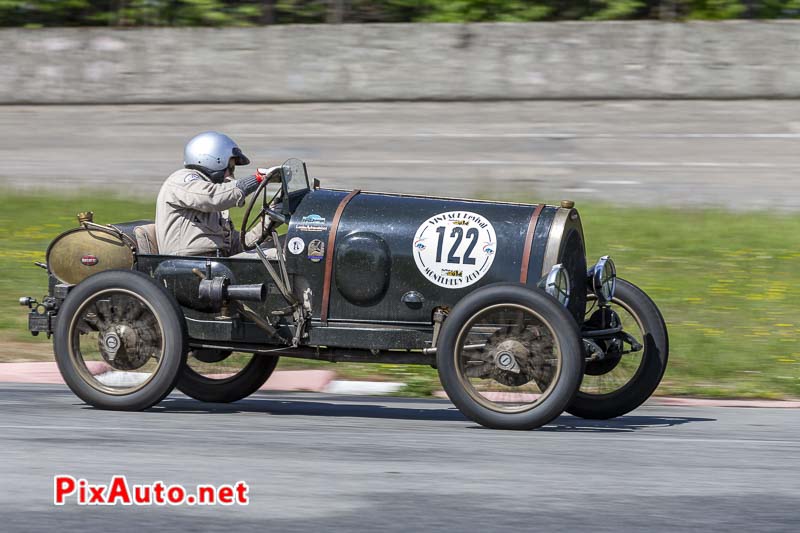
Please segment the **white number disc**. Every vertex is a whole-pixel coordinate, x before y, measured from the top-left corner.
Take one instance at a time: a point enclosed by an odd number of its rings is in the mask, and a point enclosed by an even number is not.
[[[413,244],[414,259],[419,270],[427,279],[441,287],[457,289],[474,284],[486,274],[492,265],[496,250],[496,235],[493,227],[487,219],[475,213],[463,211],[453,211],[435,215],[424,222],[416,232]]]
[[[305,243],[302,238],[298,237],[293,237],[295,238],[290,239],[288,243],[288,248],[291,253],[296,255],[302,253],[305,247]]]

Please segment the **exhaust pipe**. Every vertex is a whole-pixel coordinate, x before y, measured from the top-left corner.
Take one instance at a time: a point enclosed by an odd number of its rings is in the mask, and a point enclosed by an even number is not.
[[[220,276],[210,279],[204,279],[200,281],[198,292],[199,299],[205,304],[216,311],[222,308],[225,302],[232,300],[242,301],[261,302],[265,301],[267,292],[265,284],[230,285],[230,281],[227,277]]]
[[[227,288],[227,295],[228,299],[244,301],[261,302],[266,300],[266,285],[262,283],[260,284],[234,285],[229,285]]]

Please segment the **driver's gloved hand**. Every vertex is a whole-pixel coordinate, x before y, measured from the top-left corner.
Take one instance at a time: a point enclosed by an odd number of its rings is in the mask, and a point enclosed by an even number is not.
[[[275,166],[268,168],[257,168],[256,176],[260,178],[259,182],[269,178],[278,172],[281,168],[281,166]]]
[[[243,192],[244,196],[247,196],[256,190],[261,182],[271,177],[278,172],[281,168],[279,165],[274,167],[266,168],[258,168],[256,174],[236,180],[236,186]]]

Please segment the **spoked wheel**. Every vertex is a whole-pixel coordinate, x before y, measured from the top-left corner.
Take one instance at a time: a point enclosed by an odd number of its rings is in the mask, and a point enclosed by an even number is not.
[[[257,391],[272,374],[279,360],[279,356],[244,354],[210,350],[193,350],[190,354],[180,376],[177,388],[188,396],[204,402],[228,403],[243,399]]]
[[[120,410],[141,410],[156,404],[173,389],[185,357],[185,326],[181,310],[169,294],[161,287],[142,274],[129,271],[108,271],[90,277],[72,290],[60,310],[54,337],[54,349],[59,369],[67,384],[76,395],[95,407]]]
[[[646,294],[633,284],[618,278],[614,297],[610,306],[619,318],[625,332],[633,338],[623,341],[600,341],[607,354],[603,360],[587,363],[581,387],[567,411],[577,416],[590,419],[607,419],[623,415],[637,408],[651,396],[658,386],[666,369],[668,357],[668,336],[665,323],[656,305]],[[587,314],[594,315],[602,311],[597,309],[595,295],[588,295]]]
[[[583,357],[576,323],[567,310],[553,298],[542,291],[515,284],[497,284],[477,290],[460,301],[449,315],[443,326],[437,349],[437,365],[443,386],[451,400],[466,416],[487,427],[502,429],[532,429],[546,424],[561,414],[578,389],[583,369]]]

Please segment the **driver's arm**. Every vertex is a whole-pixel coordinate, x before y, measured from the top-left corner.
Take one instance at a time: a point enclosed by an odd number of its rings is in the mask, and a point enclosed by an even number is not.
[[[231,179],[218,184],[207,181],[199,177],[185,181],[179,184],[180,190],[178,194],[173,195],[173,201],[182,207],[204,212],[218,212],[234,207],[241,207],[246,197],[256,190],[263,177],[257,174],[236,180]]]

